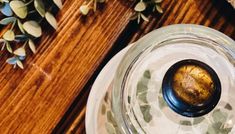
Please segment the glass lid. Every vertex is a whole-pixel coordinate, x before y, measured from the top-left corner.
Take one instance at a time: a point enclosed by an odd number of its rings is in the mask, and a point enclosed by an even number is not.
[[[174,25],[161,28],[152,32],[141,39],[127,52],[117,70],[112,93],[112,108],[117,124],[120,129],[121,133],[127,134],[131,133],[146,134],[166,134],[179,133],[196,134],[235,133],[235,54],[235,43],[233,40],[221,33],[212,29],[201,26],[193,25]]]

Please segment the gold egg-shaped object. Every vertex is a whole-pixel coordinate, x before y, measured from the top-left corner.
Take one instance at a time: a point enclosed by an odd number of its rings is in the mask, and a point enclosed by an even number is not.
[[[200,105],[207,101],[213,94],[214,90],[214,85],[213,80],[211,76],[208,72],[208,71],[201,67],[197,65],[184,65],[179,68],[176,71],[173,77],[173,89],[178,97],[185,102],[192,105]]]

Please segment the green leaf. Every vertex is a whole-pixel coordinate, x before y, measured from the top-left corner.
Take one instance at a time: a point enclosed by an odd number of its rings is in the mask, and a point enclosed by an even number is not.
[[[29,39],[28,43],[31,50],[35,55],[36,52],[36,48],[34,42],[30,39]]]
[[[130,18],[130,20],[134,20],[138,18],[138,13],[134,12]]]
[[[9,58],[5,61],[9,64],[14,65],[16,64],[18,59],[15,57],[11,57],[13,58]]]
[[[82,14],[83,15],[87,15],[89,13],[90,7],[89,9],[88,5],[82,5],[79,9]]]
[[[213,125],[209,125],[207,132],[207,134],[229,134],[231,132],[232,128],[230,127],[226,127],[225,128],[224,123],[220,122],[216,122],[216,123],[211,124]]]
[[[141,13],[141,15],[140,13],[141,17],[143,20],[148,22],[149,20],[145,15]]]
[[[63,5],[62,6],[62,1],[60,0],[53,0],[53,1],[58,8],[62,9]]]
[[[17,20],[16,19],[15,17],[8,17],[3,19],[0,21],[1,26],[2,25],[7,25]]]
[[[33,20],[29,21],[28,21],[23,24],[23,27],[26,32],[31,35],[37,38],[38,36],[39,38],[42,34],[42,30],[40,25],[35,21],[31,21]]]
[[[109,95],[107,91],[104,97],[104,101],[107,103],[108,103]]]
[[[12,53],[13,51],[11,47],[9,42],[6,42],[6,47],[8,51],[8,52]]]
[[[101,114],[104,115],[106,112],[106,108],[105,104],[102,104],[101,110]]]
[[[27,36],[23,34],[24,35],[15,35],[15,41],[18,42],[24,42],[28,40],[28,37]]]
[[[111,111],[107,111],[107,121],[111,123],[111,125],[112,123],[114,127],[118,125],[117,124],[114,117],[112,112]]]
[[[215,134],[219,132],[217,131],[216,131],[212,125],[209,125],[207,130],[206,134]]]
[[[17,23],[18,27],[22,33],[26,33],[25,32],[23,28],[23,25],[19,19],[18,18]]]
[[[131,100],[131,98],[132,97],[128,96],[128,104],[130,104]]]
[[[149,70],[146,70],[144,73],[144,77],[150,79],[151,78],[151,74]]]
[[[138,99],[145,103],[148,103],[147,98],[147,92],[142,92],[144,93],[139,93],[138,95]]]
[[[217,109],[213,111],[212,115],[214,122],[220,122],[225,123],[226,119],[227,121],[228,114],[225,112],[223,112],[219,109]]]
[[[148,79],[142,78],[137,84],[137,95],[140,93],[146,92],[148,89],[147,85],[148,83]]]
[[[15,35],[13,31],[12,30],[8,30],[5,34],[4,32],[3,39],[4,39],[8,41],[13,41],[15,39]]]
[[[115,131],[114,132],[114,133],[119,134],[120,134],[120,131],[119,130],[116,122],[112,112],[111,111],[107,111],[107,120],[110,124],[111,125],[113,126]]]
[[[106,0],[97,0],[98,3],[102,3],[106,2]]]
[[[13,14],[13,13],[10,7],[9,3],[5,3],[3,7],[1,7],[0,11],[2,11],[0,12],[6,16],[12,16]]]
[[[57,27],[57,22],[55,18],[50,12],[46,12],[45,17],[48,23],[55,29],[57,29],[58,25]]]
[[[225,109],[230,110],[232,110],[233,109],[231,105],[228,103],[225,105]]]
[[[156,3],[160,3],[164,0],[157,0],[153,1]]]
[[[26,56],[26,52],[24,47],[19,47],[21,48],[16,49],[14,52],[15,55],[20,56]]]
[[[106,130],[108,134],[116,134],[115,129],[113,125],[107,122],[106,121],[105,126]]]
[[[22,61],[25,60],[26,56],[19,56],[18,59]]]
[[[192,123],[189,121],[185,120],[181,120],[180,123],[181,125],[188,126],[192,126]]]
[[[156,9],[159,13],[163,13],[163,12],[162,8],[158,5],[154,6],[156,7]]]
[[[22,69],[24,69],[24,67],[21,61],[20,60],[16,60],[18,61],[16,62],[19,68],[20,67]]]
[[[45,7],[42,1],[43,0],[34,0],[34,6],[38,13],[43,17],[44,17],[45,13]]]
[[[0,3],[5,3],[3,2],[8,3],[9,3],[9,0],[0,0]]]
[[[26,18],[27,14],[27,7],[24,2],[18,0],[14,0],[10,2],[10,6],[13,11],[18,17],[22,19]]]
[[[146,4],[143,2],[138,2],[134,9],[135,11],[140,12],[144,11],[146,8]]]
[[[145,121],[148,123],[152,120],[152,115],[150,113],[151,106],[147,105],[142,105],[144,106],[140,106],[140,109],[143,115]]]
[[[195,125],[203,121],[204,119],[205,121],[205,117],[196,117],[198,118],[193,118],[193,125]]]
[[[220,134],[230,134],[232,129],[232,127],[228,127],[230,128],[224,128],[220,129]]]

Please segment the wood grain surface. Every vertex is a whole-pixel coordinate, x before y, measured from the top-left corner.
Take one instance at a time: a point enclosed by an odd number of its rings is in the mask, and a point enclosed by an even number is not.
[[[235,39],[235,10],[224,0],[163,0],[162,6],[164,10],[163,14],[151,15],[148,22],[144,22],[138,25],[135,22],[129,21],[132,11],[130,7],[131,3],[126,0],[109,0],[105,6],[101,6],[97,12],[86,17],[81,16],[78,9],[82,2],[81,0],[65,0],[63,8],[57,16],[59,23],[59,27],[57,32],[52,31],[45,34],[38,43],[38,50],[36,55],[30,55],[26,61],[24,70],[14,69],[5,63],[7,55],[0,56],[0,130],[1,134],[8,133],[34,133],[38,134],[53,133],[75,133],[80,134],[85,133],[85,118],[86,102],[91,86],[101,69],[113,55],[130,43],[135,41],[152,30],[166,25],[183,23],[198,24],[208,26],[218,30]]]
[[[25,63],[25,70],[15,69],[5,63],[5,57],[1,57],[0,86],[0,133],[32,133],[41,134],[49,133],[53,130],[75,98],[81,93],[84,86],[112,47],[112,45],[116,40],[127,24],[131,13],[129,9],[119,1],[114,1],[109,5],[105,6],[101,11],[91,17],[83,18],[81,16],[78,9],[83,2],[79,0],[66,0],[64,3],[64,7],[57,16],[59,23],[58,33],[49,33],[42,38],[36,55],[30,56]]]

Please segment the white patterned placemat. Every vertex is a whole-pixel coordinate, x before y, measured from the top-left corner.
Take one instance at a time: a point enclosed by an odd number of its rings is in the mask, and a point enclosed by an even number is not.
[[[117,133],[114,131],[118,131],[115,124],[116,124],[113,119],[113,114],[111,110],[111,97],[112,83],[116,70],[124,55],[130,47],[132,45],[129,45],[124,49],[114,56],[106,65],[102,70],[96,79],[96,80],[93,85],[88,99],[86,115],[86,120],[85,118],[86,126],[86,133],[89,134],[104,134]]]

